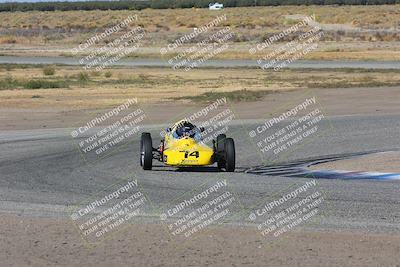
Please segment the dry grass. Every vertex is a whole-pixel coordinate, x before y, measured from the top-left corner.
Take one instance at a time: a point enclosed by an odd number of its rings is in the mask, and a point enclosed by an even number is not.
[[[33,46],[47,49],[51,46],[58,48],[71,48],[93,36],[93,34],[115,25],[129,16],[137,14],[139,19],[131,25],[139,25],[145,28],[148,34],[143,47],[139,53],[130,56],[145,57],[160,57],[159,48],[169,42],[173,41],[184,33],[189,33],[196,27],[204,25],[212,20],[219,14],[227,14],[227,20],[221,23],[219,27],[230,26],[235,33],[232,47],[217,57],[222,58],[251,58],[248,51],[247,43],[262,42],[266,36],[282,31],[295,22],[285,16],[294,14],[309,15],[315,14],[318,22],[324,24],[337,24],[368,29],[378,29],[378,32],[344,32],[336,31],[326,32],[319,52],[307,55],[306,59],[391,59],[400,59],[398,42],[389,47],[382,46],[382,42],[400,41],[400,34],[386,32],[390,29],[398,28],[400,19],[400,5],[382,5],[378,6],[295,6],[227,8],[220,12],[213,12],[206,9],[147,10],[137,11],[91,11],[41,12],[35,11],[27,12],[1,13],[0,31],[11,32],[18,30],[18,34],[10,34],[0,37],[0,47]],[[343,42],[353,43],[348,48],[335,47],[330,52],[324,47]],[[17,51],[2,50],[2,54],[13,53]],[[63,55],[68,55],[68,50],[54,54]],[[359,46],[361,42],[376,44],[371,46],[363,44]],[[45,50],[44,54],[50,54]]]
[[[26,66],[23,70],[16,68],[5,69],[4,66],[0,66],[0,81],[10,76],[14,80],[19,81],[25,79],[41,80],[45,79],[56,82],[68,82],[69,88],[61,88],[25,90],[16,86],[0,90],[0,103],[2,107],[15,108],[21,107],[25,108],[58,106],[77,109],[92,108],[99,108],[120,103],[131,97],[138,97],[141,101],[150,103],[159,102],[169,102],[178,97],[183,101],[202,100],[196,96],[212,92],[217,93],[231,92],[241,90],[260,91],[262,95],[266,95],[270,92],[278,92],[284,90],[294,90],[302,88],[334,88],[338,87],[395,86],[400,85],[399,71],[379,70],[370,71],[366,70],[285,70],[280,72],[266,71],[258,69],[203,69],[186,72],[175,71],[165,68],[138,68],[133,71],[129,69],[112,69],[99,73],[88,73],[88,79],[84,82],[80,82],[81,70],[74,67],[55,67],[55,75],[50,77],[44,75],[41,68],[30,68]],[[105,77],[105,72],[110,72],[113,76]]]
[[[140,23],[145,27],[151,30],[164,30],[164,31],[198,27],[212,20],[218,13],[204,9],[186,9],[160,10],[146,9],[141,11],[71,11],[41,12],[37,11],[25,12],[2,13],[2,19],[0,22],[0,28],[23,28],[27,29],[31,28],[40,27],[47,29],[59,28],[94,29],[113,26],[120,21],[133,14],[138,14]],[[347,24],[355,26],[363,26],[392,27],[397,25],[400,14],[399,5],[381,5],[377,6],[294,6],[260,7],[254,8],[250,7],[232,8],[226,8],[221,13],[227,14],[228,20],[222,24],[238,28],[245,28],[249,29],[258,28],[273,28],[279,30],[282,26],[286,26],[292,22],[284,17],[287,15],[299,14],[310,15],[315,14],[318,21],[322,23],[335,24]]]
[[[400,60],[400,42],[342,42],[338,43],[334,42],[321,42],[316,50],[302,57],[302,59],[311,60],[380,60],[387,61]],[[44,51],[42,47],[33,47],[17,46],[14,50],[9,48],[2,50],[0,45],[0,55],[19,56],[53,56],[74,57],[69,49],[60,50],[59,48],[52,49],[46,47]],[[252,55],[248,52],[250,45],[236,43],[231,45],[228,49],[214,56],[213,59],[251,59],[256,60],[265,55],[274,52],[270,49],[263,50],[263,53]],[[147,47],[137,50],[136,53],[126,56],[131,59],[140,58],[163,58],[167,60],[175,56],[176,54],[171,53],[166,56],[160,56],[160,47]],[[177,51],[182,51],[185,47],[183,47]],[[273,48],[278,46],[271,46]]]

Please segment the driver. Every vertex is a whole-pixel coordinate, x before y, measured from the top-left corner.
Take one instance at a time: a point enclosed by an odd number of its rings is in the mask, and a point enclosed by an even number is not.
[[[193,138],[197,140],[200,140],[200,132],[198,128],[191,123],[186,121],[183,121],[178,124],[175,131],[173,132],[173,136],[174,138],[179,139],[187,136]]]

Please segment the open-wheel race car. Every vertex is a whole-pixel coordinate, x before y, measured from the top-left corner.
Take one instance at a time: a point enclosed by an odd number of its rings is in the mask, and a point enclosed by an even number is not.
[[[177,167],[191,167],[212,165],[216,162],[219,169],[224,169],[228,172],[233,172],[235,169],[235,146],[233,138],[227,138],[225,134],[219,134],[215,140],[212,140],[212,147],[205,144],[202,139],[203,127],[198,127],[187,121],[179,121],[169,128],[167,128],[166,133],[158,148],[153,148],[153,144],[151,134],[147,132],[142,133],[140,143],[140,164],[144,170],[151,170],[153,166],[153,158],[167,165]]]

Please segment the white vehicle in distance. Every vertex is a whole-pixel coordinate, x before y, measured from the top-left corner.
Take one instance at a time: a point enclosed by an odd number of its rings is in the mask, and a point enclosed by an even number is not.
[[[223,8],[223,4],[217,3],[218,2],[214,3],[215,4],[211,3],[209,5],[209,9],[212,10],[219,10]]]

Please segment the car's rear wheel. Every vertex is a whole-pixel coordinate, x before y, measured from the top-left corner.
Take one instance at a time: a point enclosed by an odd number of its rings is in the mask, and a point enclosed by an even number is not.
[[[151,170],[152,168],[153,151],[152,140],[150,133],[142,133],[140,144],[141,149],[140,152],[141,152],[140,157],[140,164],[143,168],[145,170]]]
[[[225,168],[227,172],[234,172],[235,168],[235,146],[234,141],[232,138],[228,138],[226,139],[225,140]]]
[[[226,135],[224,134],[219,134],[216,139],[216,151],[218,156],[217,161],[217,167],[220,169],[225,168],[225,160],[224,156],[225,152],[225,145]]]

